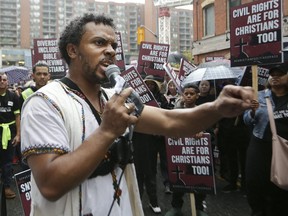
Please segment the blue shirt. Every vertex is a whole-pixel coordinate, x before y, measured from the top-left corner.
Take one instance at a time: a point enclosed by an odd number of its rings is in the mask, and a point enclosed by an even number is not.
[[[266,101],[265,96],[269,96],[272,104],[272,108],[274,111],[275,106],[274,102],[272,99],[272,94],[270,88],[269,90],[265,90],[259,91],[258,96],[259,108],[256,110],[254,118],[252,117],[251,116],[251,110],[246,110],[243,117],[245,124],[252,128],[253,134],[256,138],[263,139],[265,134],[264,135],[267,126],[269,122],[269,118],[268,114]]]

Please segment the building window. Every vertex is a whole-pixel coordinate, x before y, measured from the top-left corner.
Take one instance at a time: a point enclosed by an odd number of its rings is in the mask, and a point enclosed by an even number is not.
[[[213,36],[215,33],[215,15],[214,4],[210,4],[203,8],[203,12],[204,30],[204,36]]]
[[[226,16],[227,22],[226,22],[227,24],[226,29],[229,30],[230,30],[230,10],[233,6],[234,7],[241,5],[241,0],[227,0],[227,18]]]

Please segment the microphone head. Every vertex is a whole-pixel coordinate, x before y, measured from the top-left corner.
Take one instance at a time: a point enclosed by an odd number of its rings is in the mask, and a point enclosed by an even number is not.
[[[118,66],[114,64],[110,65],[106,68],[105,74],[106,76],[109,80],[113,87],[116,83],[116,82],[115,78],[120,75],[120,70]]]
[[[106,69],[105,74],[108,78],[110,80],[111,75],[113,76],[120,75],[120,70],[118,66],[114,64],[109,65]]]

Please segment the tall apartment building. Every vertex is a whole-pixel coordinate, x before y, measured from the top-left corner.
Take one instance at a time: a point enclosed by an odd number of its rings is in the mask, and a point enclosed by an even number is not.
[[[193,39],[193,13],[191,10],[175,9],[171,9],[170,12],[171,16],[170,27],[170,38],[171,38],[170,42],[171,50],[173,51],[177,51],[181,53],[185,51],[191,51]]]
[[[80,0],[0,0],[0,67],[11,65],[21,65],[31,67],[31,52],[30,50],[33,46],[33,39],[38,38],[58,38],[61,32],[71,18],[87,12],[100,13],[107,14],[113,18],[116,25],[117,29],[121,33],[125,56],[127,60],[131,56],[138,56],[137,33],[137,28],[141,25],[146,25],[146,20],[145,16],[152,20],[157,27],[157,15],[145,10],[145,5],[137,3],[116,3],[112,1]],[[171,38],[173,38],[171,45],[171,50],[176,51],[191,50],[192,21],[192,12],[183,10],[178,11],[176,9],[172,14],[172,23]],[[147,41],[157,42],[157,40],[151,40],[147,36]]]
[[[0,46],[18,47],[20,39],[19,37],[20,35],[19,28],[19,11],[17,7],[18,1],[20,0],[1,0],[0,3],[0,26],[1,24],[0,31]]]

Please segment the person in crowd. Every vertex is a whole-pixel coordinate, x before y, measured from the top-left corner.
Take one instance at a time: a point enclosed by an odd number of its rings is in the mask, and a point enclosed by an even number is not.
[[[252,128],[252,133],[247,152],[246,169],[246,174],[247,194],[248,202],[252,210],[252,216],[284,216],[288,215],[288,191],[281,189],[270,181],[271,160],[272,154],[272,137],[267,109],[266,101],[265,97],[269,97],[271,101],[273,109],[277,133],[285,139],[288,139],[288,62],[283,63],[270,66],[267,90],[263,90],[258,93],[258,99],[253,101],[251,110],[247,110],[244,114],[244,122]]]
[[[191,108],[195,108],[196,106],[196,102],[199,97],[199,89],[197,85],[192,83],[188,83],[183,86],[183,90],[182,99],[183,102],[182,106],[175,107],[176,109]],[[172,209],[171,209],[164,215],[167,216],[179,216],[183,215],[181,211],[184,202],[183,199],[184,194],[185,193],[181,192],[174,191],[172,197],[171,206],[172,204]],[[197,211],[197,216],[203,216],[207,214],[204,211],[204,206],[203,208],[202,202],[204,199],[204,195],[202,194],[196,193],[195,196],[195,203]],[[202,133],[202,132],[199,133],[194,136],[198,137],[201,137]]]
[[[215,95],[211,94],[212,87],[210,83],[210,81],[206,80],[202,80],[201,82],[200,80],[199,87],[200,94],[199,92],[199,97],[196,102],[196,105],[199,105],[207,102],[211,102],[215,100]]]
[[[39,89],[47,84],[50,79],[49,65],[44,61],[39,61],[33,66],[32,71],[32,78],[35,83],[35,86],[31,86],[27,88],[23,91],[22,92],[20,96],[20,106],[21,108],[24,102],[28,97]]]
[[[0,76],[0,138],[1,142],[0,153],[0,161],[2,173],[1,174],[1,180],[4,186],[5,194],[6,199],[12,199],[16,197],[15,193],[10,186],[12,178],[13,173],[12,162],[14,150],[14,147],[19,144],[20,140],[20,114],[19,99],[16,93],[8,90],[8,78],[5,73],[1,73]]]
[[[165,136],[161,136],[157,135],[156,137],[155,135],[155,143],[152,145],[156,146],[156,153],[154,156],[153,160],[154,168],[153,168],[156,173],[157,169],[157,161],[158,155],[159,153],[160,162],[160,166],[161,174],[163,178],[163,182],[165,189],[165,193],[170,194],[171,194],[170,185],[168,178],[167,162],[166,151]],[[163,83],[160,83],[155,76],[151,75],[148,75],[144,80],[149,89],[152,93],[158,104],[160,108],[165,109],[169,109],[169,105],[167,100],[165,96],[161,91],[161,87]]]
[[[242,114],[238,116],[231,118],[224,118],[219,121],[219,133],[221,134],[221,138],[219,141],[223,147],[220,151],[220,155],[223,150],[226,157],[227,173],[224,173],[225,178],[229,183],[222,188],[222,192],[227,193],[234,192],[239,190],[239,182],[240,184],[240,189],[244,194],[246,190],[246,180],[245,176],[246,176],[245,170],[246,166],[246,152],[248,147],[250,136],[250,132],[248,127],[244,123]],[[237,181],[240,175],[240,182]]]
[[[20,108],[22,107],[24,102],[28,97],[39,89],[47,84],[50,79],[49,64],[48,66],[47,62],[42,60],[43,61],[38,61],[32,68],[32,80],[34,81],[35,85],[36,86],[30,86],[23,91],[21,93],[19,98]],[[15,149],[15,153],[14,158],[16,158],[20,161],[22,169],[25,170],[29,168],[28,166],[22,163],[21,148],[21,142],[19,146],[18,144]]]
[[[113,20],[105,15],[85,14],[72,20],[65,28],[59,39],[59,49],[69,68],[69,72],[64,79],[52,82],[41,88],[24,102],[21,115],[22,154],[31,169],[31,215],[95,215],[132,216],[143,215],[142,207],[133,163],[126,164],[127,160],[120,160],[118,156],[126,153],[119,149],[127,143],[126,130],[143,133],[177,137],[190,136],[208,127],[222,118],[238,115],[250,107],[254,92],[251,87],[226,86],[214,102],[204,104],[192,109],[169,110],[148,106],[138,109],[139,115],[134,115],[135,107],[134,103],[125,103],[132,92],[132,88],[127,88],[119,92],[115,89],[101,89],[101,84],[108,81],[105,72],[108,66],[116,62],[117,39]]]
[[[201,80],[198,85],[199,91],[199,95],[195,103],[197,105],[201,105],[201,104],[214,101],[216,96],[214,91],[214,94],[211,94],[211,93],[213,89],[212,88],[211,81],[207,80]],[[195,198],[196,206],[199,211],[204,211],[205,207],[206,207],[206,203],[205,198],[206,200],[206,194],[202,193],[195,193]],[[206,129],[205,132],[210,133],[211,139],[211,143],[212,149],[215,149],[216,144],[215,133],[216,132],[217,133],[216,124],[213,125],[213,126]],[[214,170],[216,170],[216,167],[214,162]]]
[[[212,88],[210,81],[206,80],[201,80],[198,86],[199,90],[199,96],[196,101],[195,104],[197,105],[201,105],[201,104],[214,101],[216,99],[216,95],[215,94],[211,94]],[[210,133],[211,135],[212,148],[214,149],[216,145],[216,141],[215,134],[216,133],[218,132],[217,128],[217,124],[216,124],[211,127],[207,129],[206,128],[206,132]]]
[[[240,185],[240,190],[244,193],[246,193],[246,175],[245,171],[246,165],[246,156],[247,148],[249,143],[250,135],[250,130],[246,125],[243,120],[243,114],[232,118],[223,118],[219,121],[217,125],[218,133],[218,145],[220,152],[220,176],[229,183],[222,188],[222,192],[227,193],[234,192],[238,191]],[[229,84],[235,85],[234,79],[224,80],[222,86]]]
[[[224,118],[219,121],[216,123],[214,133],[217,144],[217,146],[219,150],[219,164],[220,162],[219,172],[220,178],[226,181],[230,182],[230,177],[229,164],[228,160],[229,160],[228,150],[228,146],[226,145],[230,145],[229,135],[226,131],[230,129],[230,128],[234,123],[236,118],[234,119]],[[216,85],[216,95],[218,95],[222,90],[225,86],[229,84],[234,85],[234,80],[230,79],[226,79],[228,80],[217,80]],[[232,139],[231,136],[230,139]]]
[[[168,102],[168,109],[174,109],[176,100],[179,96],[179,94],[175,85],[173,81],[171,80],[169,80],[167,86],[167,93],[166,91],[165,96]]]
[[[16,93],[19,98],[21,94],[24,90],[23,86],[20,85],[16,87],[15,93]]]
[[[146,134],[134,132],[133,136],[134,152],[134,161],[136,172],[138,185],[141,199],[143,194],[144,189],[144,185],[150,201],[149,206],[155,214],[161,213],[161,208],[158,203],[157,188],[156,180],[158,159],[158,152],[160,157],[160,163],[161,173],[164,179],[165,188],[171,192],[168,179],[167,166],[166,152],[165,143],[165,137],[157,135]],[[145,77],[144,81],[149,89],[153,95],[159,106],[164,109],[168,109],[167,108],[168,103],[164,95],[160,92],[161,84],[155,76],[149,75]]]

